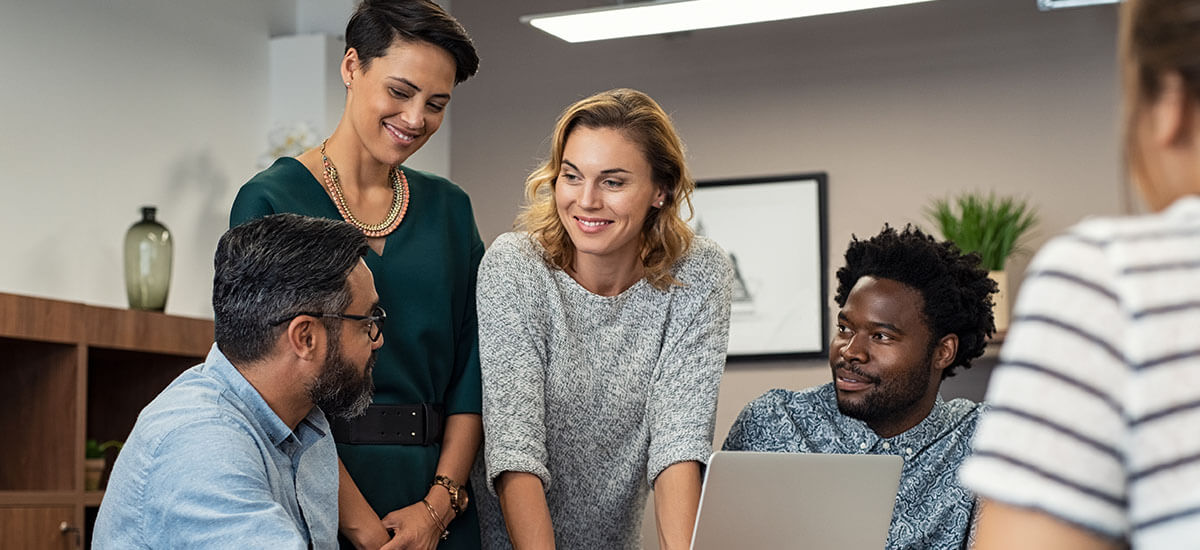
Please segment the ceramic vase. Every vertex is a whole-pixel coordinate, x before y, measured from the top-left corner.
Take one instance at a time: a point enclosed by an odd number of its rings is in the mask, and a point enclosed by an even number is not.
[[[130,308],[160,312],[164,310],[168,294],[172,268],[173,242],[170,231],[162,224],[156,220],[156,208],[152,206],[142,207],[142,219],[130,227],[126,234],[124,253],[125,281]]]

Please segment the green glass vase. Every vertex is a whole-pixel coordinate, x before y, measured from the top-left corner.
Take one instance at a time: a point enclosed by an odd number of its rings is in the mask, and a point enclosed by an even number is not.
[[[169,230],[155,219],[157,209],[152,206],[142,207],[142,220],[132,225],[126,233],[124,255],[125,279],[130,308],[162,312],[165,308],[169,289],[172,267],[173,242]]]

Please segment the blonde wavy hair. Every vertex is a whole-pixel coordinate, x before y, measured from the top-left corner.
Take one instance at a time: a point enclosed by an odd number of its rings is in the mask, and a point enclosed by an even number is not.
[[[654,100],[640,91],[622,88],[598,93],[568,106],[560,116],[551,138],[550,155],[525,181],[526,202],[514,224],[516,228],[527,232],[543,246],[546,263],[565,271],[574,261],[575,248],[558,214],[554,190],[561,168],[566,140],[576,127],[619,130],[642,149],[650,166],[653,183],[665,194],[661,208],[651,208],[641,232],[640,255],[648,282],[660,291],[679,283],[671,273],[673,267],[689,250],[694,233],[681,215],[681,207],[686,204],[689,220],[692,215],[691,195],[695,187],[686,167],[684,147],[668,116]]]

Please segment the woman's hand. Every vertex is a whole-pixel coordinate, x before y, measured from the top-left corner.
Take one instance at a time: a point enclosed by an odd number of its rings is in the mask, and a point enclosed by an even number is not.
[[[354,546],[357,550],[375,550],[385,546],[390,540],[386,529],[360,492],[339,457],[338,461],[339,469],[339,527],[341,532]]]
[[[387,530],[377,521],[375,525],[368,529],[362,529],[361,531],[349,532],[343,529],[342,534],[347,537],[357,550],[374,550],[382,548],[388,548],[387,544],[389,541]]]
[[[436,522],[424,502],[419,501],[413,504],[392,512],[382,518],[382,523],[384,527],[394,532],[392,540],[383,546],[383,550],[434,550],[440,541],[443,530]],[[445,518],[445,514],[435,506],[435,511]]]

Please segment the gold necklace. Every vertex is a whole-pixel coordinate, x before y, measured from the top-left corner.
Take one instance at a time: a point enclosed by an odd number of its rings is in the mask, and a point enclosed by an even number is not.
[[[385,237],[394,231],[399,225],[406,213],[409,201],[409,192],[407,179],[403,171],[393,166],[389,171],[389,177],[393,191],[393,195],[389,211],[384,220],[377,224],[367,224],[354,216],[345,200],[337,170],[326,154],[326,139],[322,144],[320,149],[324,170],[324,180],[329,192],[334,198],[335,206],[344,220],[353,225],[369,237]]]

